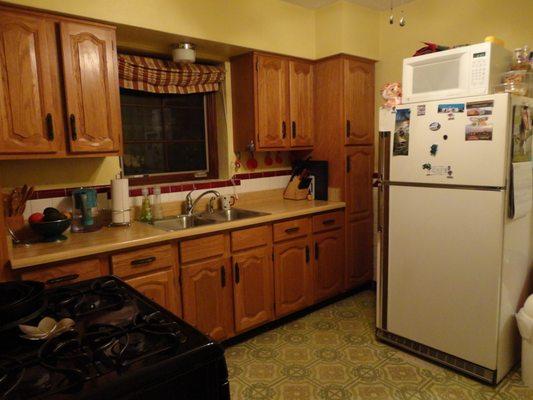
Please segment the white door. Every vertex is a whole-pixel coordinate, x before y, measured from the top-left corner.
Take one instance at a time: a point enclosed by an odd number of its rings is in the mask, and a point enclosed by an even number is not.
[[[491,369],[496,368],[499,293],[502,250],[504,191],[491,191],[417,187],[391,186],[390,191],[388,283],[387,290],[387,330],[396,334]]]
[[[510,137],[508,115],[510,99],[508,93],[495,95],[443,100],[400,106],[397,111],[395,129],[391,134],[390,181],[440,184],[504,187],[507,168],[506,161],[509,150],[507,137]],[[404,120],[405,110],[410,110],[410,120]]]

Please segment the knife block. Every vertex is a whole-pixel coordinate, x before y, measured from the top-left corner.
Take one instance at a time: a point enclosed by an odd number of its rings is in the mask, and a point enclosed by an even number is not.
[[[300,177],[294,177],[287,185],[284,191],[284,199],[295,200],[307,200],[309,192],[309,188],[299,189],[298,187],[301,181]]]

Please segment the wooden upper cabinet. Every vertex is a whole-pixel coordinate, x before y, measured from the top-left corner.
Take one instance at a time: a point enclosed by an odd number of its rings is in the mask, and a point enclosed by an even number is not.
[[[70,151],[78,153],[95,152],[116,152],[120,150],[121,134],[121,128],[118,75],[115,41],[115,30],[111,28],[67,21],[62,21],[60,25],[66,96]]]
[[[372,185],[373,163],[373,146],[360,146],[356,147],[346,147],[346,172],[345,191],[346,213],[348,219],[360,218],[365,218],[372,215]]]
[[[261,247],[259,248],[239,253],[233,256],[234,300],[234,315],[236,332],[238,333],[273,320],[274,287],[273,284],[273,273],[271,255],[272,247]]]
[[[314,127],[314,116],[313,67],[312,63],[292,60],[289,63],[289,88],[291,126],[290,129],[291,134],[290,143],[291,147],[309,147],[313,145]]]
[[[252,52],[231,58],[232,103],[233,107],[234,145],[235,150],[246,150],[253,141],[256,151],[288,150],[292,149],[311,148],[313,144],[314,123],[313,62],[284,56]]]
[[[63,125],[60,94],[54,23],[41,17],[21,12],[0,9],[0,155],[32,153],[54,153],[63,150]]]
[[[374,140],[374,67],[373,63],[367,61],[348,58],[344,60],[344,107],[346,124],[345,129],[346,138],[344,143],[348,145],[372,144]]]
[[[223,340],[233,336],[233,311],[231,285],[231,270],[228,259],[217,259],[182,267],[181,273],[183,308],[183,318],[202,332],[209,335],[216,340]]]
[[[309,240],[305,237],[300,239],[295,239],[280,243],[274,245],[274,271],[275,293],[275,307],[276,317],[283,316],[304,308],[312,304],[314,300],[313,275],[313,267],[311,259],[311,252]]]
[[[172,269],[165,269],[167,270],[158,271],[127,279],[124,281],[127,283],[151,300],[170,311],[176,315],[180,316],[178,297],[179,298],[178,282]]]
[[[287,147],[290,140],[288,136],[289,126],[288,79],[288,61],[282,57],[258,55],[256,60],[257,78],[257,120],[258,146],[262,148],[280,148]]]
[[[340,293],[344,286],[345,262],[344,233],[343,229],[338,229],[314,235],[314,254],[316,266],[315,293],[317,302],[336,295]]]

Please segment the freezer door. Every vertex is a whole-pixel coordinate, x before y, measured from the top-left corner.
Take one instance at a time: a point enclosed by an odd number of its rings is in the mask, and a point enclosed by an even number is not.
[[[397,111],[391,149],[391,168],[390,177],[391,181],[459,185],[504,187],[506,178],[510,120],[509,119],[510,98],[507,93],[494,95],[445,100],[400,106]],[[408,120],[406,110],[411,112]]]
[[[502,250],[504,191],[486,191],[439,188],[390,186],[387,305],[387,320],[386,329],[391,332],[490,369],[496,369],[498,320]]]

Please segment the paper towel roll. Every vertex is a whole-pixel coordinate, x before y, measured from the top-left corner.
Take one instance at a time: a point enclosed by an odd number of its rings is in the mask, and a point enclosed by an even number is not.
[[[111,181],[112,212],[112,222],[115,224],[125,224],[130,223],[130,213],[129,190],[129,183],[128,179],[115,179]]]

